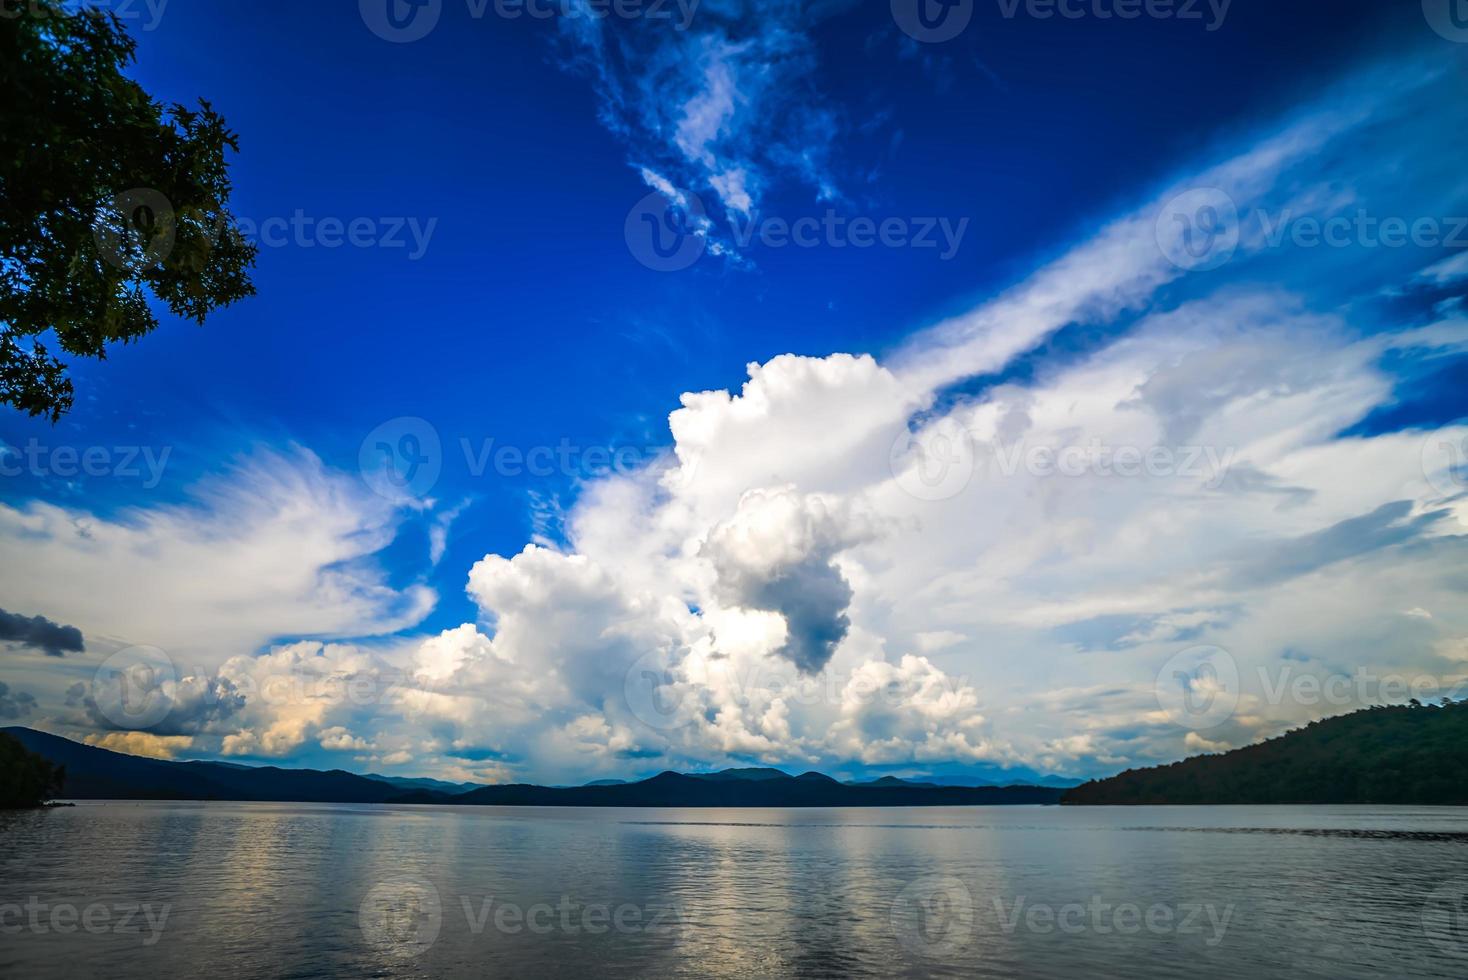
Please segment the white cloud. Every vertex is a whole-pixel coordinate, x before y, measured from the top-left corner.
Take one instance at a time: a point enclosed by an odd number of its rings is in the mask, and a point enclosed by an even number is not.
[[[94,640],[111,637],[113,648],[141,643],[163,648],[182,668],[212,668],[231,655],[260,648],[274,636],[387,634],[414,625],[431,609],[436,596],[422,585],[393,589],[373,556],[392,540],[401,514],[350,475],[333,472],[304,449],[286,453],[258,452],[194,486],[185,502],[130,510],[108,517],[38,501],[16,506],[0,504],[0,535],[8,558],[0,567],[0,590],[19,608],[47,611],[82,630],[91,649],[106,646]]]
[[[1391,362],[1459,354],[1468,344],[1468,322],[1380,324],[1356,308],[1252,276],[1190,277],[1166,261],[1157,234],[1159,202],[1119,219],[987,304],[914,337],[893,355],[782,356],[751,366],[741,391],[688,392],[668,418],[674,449],[659,465],[590,482],[565,516],[565,544],[483,557],[467,574],[478,619],[432,636],[372,645],[293,643],[250,657],[270,636],[392,632],[421,618],[429,596],[386,588],[369,557],[392,537],[393,510],[352,490],[309,457],[243,468],[192,503],[106,521],[42,505],[0,509],[0,527],[41,571],[0,578],[24,606],[93,630],[232,651],[219,673],[246,701],[231,712],[190,710],[177,735],[219,739],[225,753],[284,756],[313,745],[446,778],[567,780],[643,769],[751,762],[808,767],[1000,767],[1090,773],[1236,744],[1390,695],[1367,688],[1336,704],[1277,694],[1299,675],[1462,679],[1468,622],[1459,573],[1468,550],[1462,506],[1424,459],[1424,434],[1354,428],[1397,396]],[[764,41],[703,36],[679,113],[652,127],[737,208],[762,180],[740,151],[768,80],[743,62]],[[1225,189],[1238,206],[1351,198],[1317,186],[1350,181],[1333,149],[1363,122],[1402,113],[1403,84],[1368,111],[1316,110],[1192,182]],[[1186,645],[1224,647],[1240,669],[1239,709],[1214,730],[1188,732],[1157,702],[1157,671]],[[1075,321],[1104,325],[1083,349],[1036,362],[998,384],[976,384]],[[927,488],[911,482],[931,434],[945,432],[963,479]],[[636,83],[616,73],[611,98],[620,113],[644,112]],[[281,700],[263,694],[274,677],[309,678],[315,686]],[[166,606],[147,589],[103,580],[110,568],[128,568],[171,599]],[[321,695],[319,685],[359,682],[376,692],[368,701]],[[1284,261],[1244,234],[1243,258]],[[86,593],[64,608],[38,600],[69,594],[74,574]],[[672,191],[660,160],[646,180]]]
[[[601,100],[601,121],[627,141],[634,165],[672,201],[678,198],[674,186],[698,192],[711,188],[728,211],[745,217],[757,209],[767,188],[785,178],[806,183],[820,198],[835,198],[838,188],[829,156],[840,124],[837,110],[816,95],[818,58],[810,30],[843,4],[796,4],[775,0],[756,0],[742,4],[703,3],[683,30],[650,18],[568,17],[558,20],[568,45],[567,63],[589,75]]]

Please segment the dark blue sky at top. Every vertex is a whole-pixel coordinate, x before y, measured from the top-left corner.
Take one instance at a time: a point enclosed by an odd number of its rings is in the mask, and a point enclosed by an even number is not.
[[[155,30],[141,31],[135,77],[165,102],[208,98],[239,134],[233,205],[238,216],[437,220],[423,257],[412,262],[407,249],[262,247],[254,280],[259,294],[195,327],[163,315],[162,330],[99,364],[77,364],[78,407],[58,428],[4,415],[0,436],[10,442],[172,446],[166,480],[153,490],[125,480],[6,480],[6,497],[41,496],[102,511],[181,498],[190,483],[258,444],[305,446],[336,468],[354,470],[363,436],[398,415],[429,419],[444,441],[444,468],[434,496],[475,501],[454,526],[446,560],[425,573],[421,536],[401,539],[400,578],[426,575],[442,597],[428,627],[453,625],[473,616],[462,590],[466,566],[487,552],[515,553],[532,535],[532,495],[573,499],[569,477],[473,477],[459,444],[654,446],[668,444],[666,417],[682,391],[738,387],[749,363],[784,353],[885,352],[915,330],[992,294],[1226,143],[1280,117],[1362,62],[1433,42],[1416,1],[1235,0],[1220,30],[1181,20],[1005,20],[994,0],[977,3],[973,26],[958,39],[915,52],[902,44],[885,1],[861,3],[819,23],[816,84],[842,124],[832,145],[833,169],[847,199],[832,206],[849,215],[968,218],[968,230],[954,259],[917,249],[752,249],[740,266],[707,256],[686,272],[658,273],[639,265],[623,240],[626,214],[647,192],[623,140],[599,123],[592,79],[565,67],[550,21],[470,16],[463,0],[447,0],[440,28],[417,44],[389,45],[366,29],[355,1],[172,0]],[[771,187],[758,210],[792,219],[825,211],[808,186],[790,180]],[[1446,399],[1462,381],[1461,367],[1446,367],[1423,384]],[[1410,424],[1433,411],[1402,408],[1379,425]],[[1051,344],[1088,343],[1081,327]]]

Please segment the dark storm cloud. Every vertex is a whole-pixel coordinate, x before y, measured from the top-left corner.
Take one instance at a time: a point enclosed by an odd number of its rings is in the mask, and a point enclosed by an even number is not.
[[[84,653],[84,644],[82,632],[75,627],[57,624],[41,616],[29,617],[0,609],[0,642],[20,644],[42,650],[48,656],[61,657],[67,652]]]

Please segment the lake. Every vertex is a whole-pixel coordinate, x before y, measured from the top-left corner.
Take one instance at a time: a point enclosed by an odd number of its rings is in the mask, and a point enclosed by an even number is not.
[[[1404,807],[1004,808],[762,810],[546,809],[223,803],[121,802],[0,815],[0,977],[327,976],[710,976],[1249,977],[1463,977],[1468,968],[1468,812]]]

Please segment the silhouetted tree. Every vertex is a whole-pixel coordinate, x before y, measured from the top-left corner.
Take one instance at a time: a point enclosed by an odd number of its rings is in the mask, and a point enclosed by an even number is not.
[[[233,232],[225,149],[237,149],[236,137],[209,105],[164,107],[121,71],[134,59],[135,45],[114,13],[47,0],[28,0],[0,17],[0,242],[0,402],[55,421],[73,405],[73,388],[65,366],[38,337],[50,333],[62,353],[103,359],[109,344],[134,340],[158,327],[147,298],[160,299],[174,314],[202,323],[209,313],[254,292],[246,270],[254,264],[255,248]]]
[[[48,760],[25,749],[19,741],[4,732],[0,732],[0,809],[30,808],[39,806],[61,793],[65,778],[64,767],[56,766]]]

